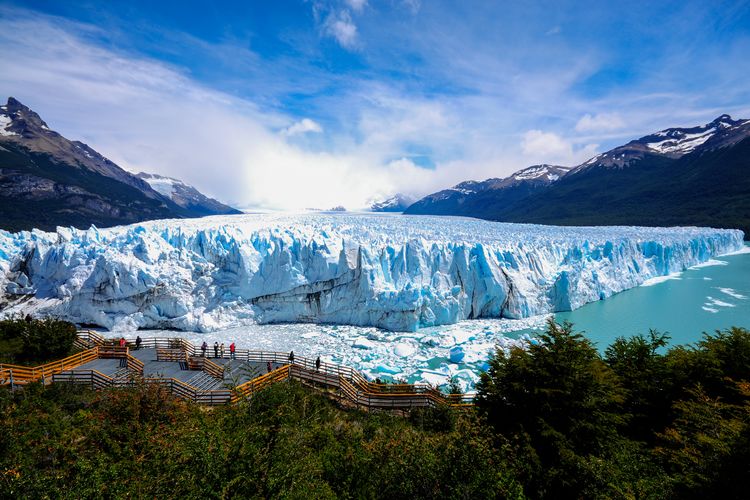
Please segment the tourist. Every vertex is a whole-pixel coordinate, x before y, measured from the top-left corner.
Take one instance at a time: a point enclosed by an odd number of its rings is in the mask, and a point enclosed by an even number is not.
[[[135,346],[136,350],[140,349],[141,343],[142,345],[142,340],[140,336],[137,336],[135,343]]]
[[[220,356],[223,360],[224,356],[225,349],[223,341],[220,345]]]
[[[318,356],[315,362],[316,371],[319,371],[321,365],[321,361],[320,356]]]
[[[214,353],[214,358],[218,358],[219,345],[218,342],[215,342],[213,347]]]
[[[229,347],[230,351],[230,355],[231,359],[235,359],[236,358],[235,353],[235,344],[236,343],[232,342]]]
[[[294,362],[294,354],[293,350],[291,350],[288,359],[291,364],[295,363]]]
[[[126,341],[124,337],[121,337],[120,341],[119,342],[119,346],[122,347],[126,347],[127,342]]]
[[[207,341],[203,341],[201,348],[202,353],[202,357],[206,357],[206,353],[208,346],[206,342]]]
[[[271,361],[268,361],[267,364],[267,372],[270,373],[272,371],[273,367]]]

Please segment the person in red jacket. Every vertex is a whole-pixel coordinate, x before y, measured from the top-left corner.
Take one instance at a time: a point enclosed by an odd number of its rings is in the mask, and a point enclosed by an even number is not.
[[[235,359],[235,344],[236,343],[232,342],[229,347],[231,360],[232,359]]]

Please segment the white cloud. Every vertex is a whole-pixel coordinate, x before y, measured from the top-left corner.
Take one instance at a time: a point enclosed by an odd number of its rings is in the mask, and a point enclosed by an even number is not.
[[[345,11],[334,11],[328,14],[322,28],[324,34],[333,38],[344,48],[348,50],[352,50],[356,48],[358,44],[358,32],[357,27],[354,23],[349,12]]]
[[[345,0],[345,3],[355,12],[360,12],[367,6],[368,2],[368,0]]]
[[[412,13],[413,14],[415,14],[420,10],[421,6],[421,0],[403,0],[403,5],[409,9]]]
[[[555,26],[551,28],[544,34],[548,36],[554,35],[562,33],[560,32],[562,31],[560,26]]]
[[[598,144],[588,144],[574,148],[574,144],[555,133],[538,130],[529,130],[523,135],[521,145],[522,150],[531,163],[551,163],[569,166],[577,165],[595,154],[598,147]]]
[[[591,132],[598,133],[621,129],[625,127],[625,123],[621,116],[617,113],[599,113],[594,115],[586,114],[580,118],[575,127],[575,130],[579,132]]]
[[[311,119],[307,118],[303,118],[303,119],[296,122],[282,131],[282,134],[286,136],[292,136],[300,134],[311,133],[322,133],[323,130],[320,124]]]

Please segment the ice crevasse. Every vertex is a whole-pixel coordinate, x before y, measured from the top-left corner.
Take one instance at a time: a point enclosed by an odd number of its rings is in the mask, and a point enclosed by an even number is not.
[[[570,310],[638,285],[648,279],[673,273],[743,247],[742,231],[704,228],[562,227],[500,223],[452,217],[322,214],[220,216],[188,220],[162,220],[106,229],[39,231],[12,233],[0,231],[0,282],[3,314],[51,314],[82,324],[98,325],[109,329],[166,328],[197,331],[208,331],[250,323],[311,322],[374,326],[397,331],[408,331],[475,318],[520,318],[551,312]]]

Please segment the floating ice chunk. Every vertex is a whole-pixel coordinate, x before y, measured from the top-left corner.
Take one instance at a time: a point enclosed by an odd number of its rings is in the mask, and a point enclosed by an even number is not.
[[[736,299],[741,299],[739,300],[747,299],[747,296],[744,295],[739,293],[731,288],[725,288],[717,287],[718,290],[727,295]]]
[[[421,379],[430,384],[437,387],[444,385],[450,382],[450,377],[444,374],[440,374],[433,372],[426,372],[424,371],[420,373]]]
[[[732,303],[725,302],[719,299],[714,298],[710,296],[707,296],[708,301],[704,304],[710,307],[716,306],[719,307],[735,307],[735,304],[730,304]]]
[[[640,286],[644,287],[648,287],[656,285],[667,281],[674,280],[681,280],[681,273],[677,272],[678,273],[674,273],[664,276],[659,276],[645,280]]]
[[[408,342],[398,342],[394,348],[394,352],[397,356],[404,357],[410,356],[416,352],[416,347],[412,343]]]
[[[307,332],[307,333],[300,334],[301,338],[308,339],[320,336],[320,333],[318,332]]]
[[[360,349],[373,349],[375,346],[374,342],[371,341],[365,337],[359,337],[353,341],[352,347]]]
[[[391,374],[397,374],[402,372],[402,371],[399,367],[389,365],[381,364],[381,365],[376,366],[375,371],[382,373]]]
[[[451,362],[457,364],[462,362],[465,356],[463,348],[458,346],[450,349],[449,354],[449,358]]]
[[[705,305],[701,307],[704,310],[711,313],[718,313],[718,309],[714,308]]]
[[[709,259],[708,261],[691,266],[690,269],[698,269],[708,267],[719,266],[723,266],[728,265],[728,262],[714,259]]]

